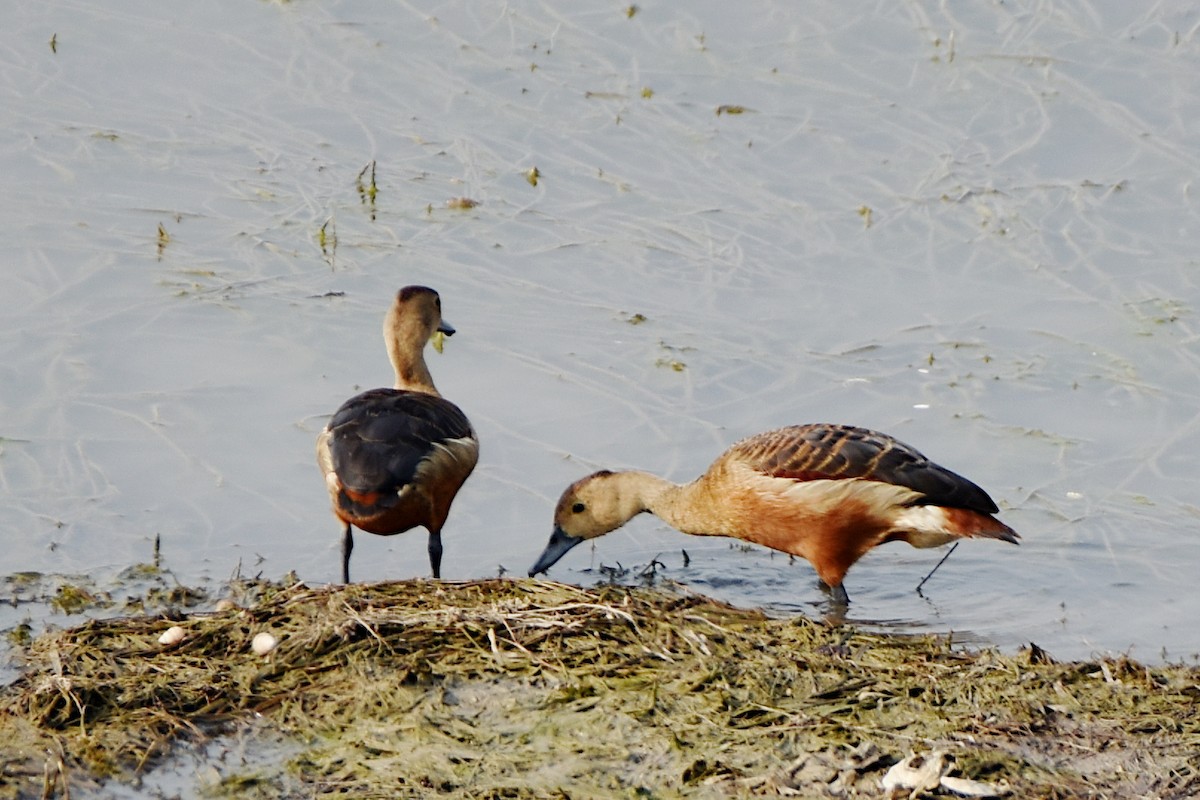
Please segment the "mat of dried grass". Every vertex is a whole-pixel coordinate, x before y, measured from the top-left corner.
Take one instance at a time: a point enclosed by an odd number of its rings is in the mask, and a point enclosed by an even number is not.
[[[937,748],[951,752],[959,773],[1023,797],[1128,796],[1183,798],[1200,793],[1200,674],[1181,665],[1149,669],[1123,658],[1058,665],[1035,647],[1015,655],[957,650],[946,638],[873,634],[799,618],[780,621],[671,589],[583,588],[531,579],[463,582],[411,581],[341,587],[244,583],[233,588],[239,603],[223,612],[118,618],[44,634],[29,645],[25,674],[0,694],[0,797],[47,797],[133,779],[181,744],[269,731],[294,745],[275,767],[248,775],[229,767],[211,791],[265,796],[350,794],[361,797],[723,797],[771,794],[879,796],[882,773],[907,753]],[[279,642],[266,656],[253,653],[252,639],[265,631]],[[175,645],[158,641],[174,625],[184,634]]]

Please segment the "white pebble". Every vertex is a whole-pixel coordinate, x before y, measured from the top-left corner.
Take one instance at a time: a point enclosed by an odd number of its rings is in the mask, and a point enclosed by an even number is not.
[[[255,654],[262,656],[269,654],[278,645],[278,640],[272,634],[265,632],[256,634],[252,641],[252,649]]]
[[[177,644],[183,640],[186,636],[185,630],[181,627],[177,626],[172,626],[159,636],[158,641],[161,645],[169,646]]]

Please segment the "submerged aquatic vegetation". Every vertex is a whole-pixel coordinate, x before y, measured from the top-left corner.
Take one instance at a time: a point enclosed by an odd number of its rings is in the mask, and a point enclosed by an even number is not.
[[[360,203],[368,209],[370,221],[376,221],[376,201],[379,190],[376,180],[376,163],[373,159],[357,174],[355,184],[356,190],[360,197]]]
[[[166,247],[171,241],[171,236],[160,221],[157,228],[157,235],[156,254],[159,260],[161,260]]]
[[[609,585],[589,590],[545,581],[499,579],[458,583],[423,581],[313,588],[300,584],[238,584],[238,605],[177,620],[158,615],[96,621],[35,639],[24,676],[0,694],[0,763],[6,764],[0,798],[51,794],[61,785],[132,776],[160,760],[175,742],[238,732],[254,737],[256,718],[295,743],[274,773],[222,774],[224,785],[250,780],[278,794],[419,797],[747,796],[784,793],[878,796],[884,773],[911,752],[936,749],[952,754],[959,778],[1009,785],[1022,797],[1064,797],[1093,792],[1179,798],[1200,791],[1200,672],[1180,666],[1150,669],[1123,658],[1057,665],[1037,647],[1016,655],[956,650],[947,639],[864,633],[803,618],[780,620],[683,593]],[[253,649],[253,640],[269,628],[273,647]],[[183,630],[161,644],[158,639],[173,625]]]
[[[323,257],[332,265],[337,248],[337,239],[336,226],[333,219],[331,218],[325,221],[318,230],[316,238]]]

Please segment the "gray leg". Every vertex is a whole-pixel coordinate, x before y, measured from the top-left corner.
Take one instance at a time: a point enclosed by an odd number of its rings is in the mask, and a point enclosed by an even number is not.
[[[829,588],[832,602],[836,605],[845,606],[849,604],[850,600],[843,584],[839,584]]]
[[[348,522],[344,531],[342,543],[342,564],[343,584],[350,584],[349,569],[350,558],[353,548],[353,540],[351,526]]]
[[[440,530],[431,530],[429,534],[428,549],[429,556],[432,573],[434,579],[440,579],[440,566],[443,550],[440,533]]]

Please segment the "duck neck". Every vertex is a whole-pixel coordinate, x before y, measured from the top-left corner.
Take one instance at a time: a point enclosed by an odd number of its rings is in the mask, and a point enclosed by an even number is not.
[[[424,340],[410,341],[401,338],[401,333],[385,328],[385,340],[389,356],[395,372],[395,389],[420,392],[440,397],[423,357]]]
[[[701,479],[685,484],[677,484],[649,473],[636,472],[622,473],[630,476],[629,481],[634,491],[629,492],[631,502],[636,502],[640,510],[648,511],[682,532],[697,535],[721,534],[721,527],[710,502],[710,498]]]

